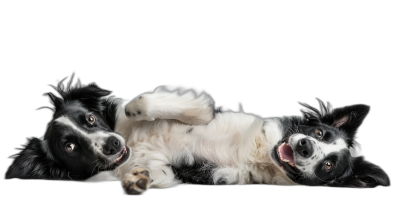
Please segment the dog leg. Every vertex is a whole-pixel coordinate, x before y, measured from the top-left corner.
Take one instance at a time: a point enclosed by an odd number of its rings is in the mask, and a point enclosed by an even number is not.
[[[130,172],[126,173],[122,180],[122,185],[124,189],[127,194],[135,195],[140,194],[147,190],[149,188],[151,180],[150,177],[150,172],[146,169],[142,167],[135,167],[135,168],[130,171]]]
[[[124,175],[122,179],[122,186],[127,194],[140,194],[147,190],[147,189],[151,187],[162,188],[173,186],[179,183],[179,181],[175,179],[174,173],[170,165],[151,165],[150,168],[144,168],[144,166],[136,166],[129,172]]]
[[[181,93],[183,91],[177,90],[171,92],[163,88],[158,88],[152,93],[146,93],[139,96],[129,102],[125,107],[125,113],[128,118],[135,121],[145,120],[150,121],[157,119],[174,119],[190,125],[197,125],[208,124],[213,119],[214,115],[213,100],[209,95],[203,93],[197,96],[194,91],[188,91]]]

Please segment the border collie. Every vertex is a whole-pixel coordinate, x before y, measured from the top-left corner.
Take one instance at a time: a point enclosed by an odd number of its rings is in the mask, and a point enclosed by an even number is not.
[[[79,82],[72,87],[73,76],[66,86],[61,82],[54,88],[60,96],[48,93],[54,108],[53,118],[48,125],[43,139],[31,138],[25,148],[18,154],[6,174],[6,178],[84,180],[102,171],[112,170],[117,177],[122,180],[122,185],[127,194],[140,194],[150,187],[168,187],[178,183],[213,184],[269,184],[290,185],[297,184],[314,186],[318,185],[361,188],[390,185],[389,177],[381,168],[367,161],[362,157],[354,157],[350,154],[358,146],[354,139],[357,130],[370,110],[368,105],[355,105],[334,109],[319,100],[320,110],[303,103],[305,110],[302,116],[263,118],[250,114],[215,110],[212,98],[204,93],[197,95],[192,91],[169,91],[163,87],[158,88],[153,92],[143,94],[128,102],[117,98],[107,97],[111,92],[100,88],[95,84],[83,85]]]

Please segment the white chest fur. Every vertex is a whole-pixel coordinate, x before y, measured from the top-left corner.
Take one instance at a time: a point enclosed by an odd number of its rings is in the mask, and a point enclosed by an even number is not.
[[[213,172],[214,183],[222,180],[229,184],[263,183],[274,184],[293,184],[271,160],[269,152],[282,137],[282,132],[278,122],[274,120],[265,121],[257,116],[241,113],[226,112],[217,114],[209,124],[192,126],[169,120],[131,122],[127,119],[119,121],[116,131],[123,135],[132,151],[131,160],[116,170],[120,177],[135,166],[144,166],[154,171],[159,178],[155,181],[154,186],[164,187],[176,183],[173,177],[173,173],[169,170],[167,165],[178,165],[183,162],[190,165],[198,157],[217,165]],[[162,170],[159,176],[156,170]],[[163,172],[166,178],[161,178]]]

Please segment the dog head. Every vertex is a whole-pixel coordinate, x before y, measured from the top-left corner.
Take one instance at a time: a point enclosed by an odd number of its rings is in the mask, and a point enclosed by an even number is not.
[[[51,93],[46,93],[50,98],[54,108],[50,108],[54,111],[53,118],[48,125],[43,139],[35,138],[29,139],[27,144],[20,153],[14,156],[15,159],[6,174],[6,178],[37,179],[66,179],[83,180],[101,171],[108,170],[112,170],[127,160],[130,154],[130,150],[125,144],[125,140],[118,134],[112,131],[115,125],[115,115],[117,108],[117,104],[111,99],[103,99],[112,92],[100,88],[95,84],[90,84],[86,86],[81,85],[79,81],[73,88],[71,85],[73,76],[65,87],[62,80],[54,89],[62,96],[58,97]]]
[[[388,186],[390,183],[388,176],[381,168],[367,161],[362,157],[352,157],[351,153],[357,145],[354,139],[357,130],[369,112],[369,106],[363,105],[355,105],[331,110],[329,103],[326,107],[323,102],[319,100],[320,106],[320,111],[306,104],[301,104],[310,110],[303,113],[304,117],[296,121],[291,123],[291,127],[286,131],[286,136],[274,148],[272,152],[272,156],[275,161],[284,171],[288,177],[297,183],[305,185],[324,185],[342,187],[374,187],[378,185]]]

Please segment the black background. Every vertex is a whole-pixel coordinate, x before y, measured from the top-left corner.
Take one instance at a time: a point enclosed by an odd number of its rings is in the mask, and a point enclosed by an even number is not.
[[[189,88],[210,93],[217,105],[227,110],[238,111],[240,102],[245,112],[267,117],[300,114],[298,102],[305,102],[317,106],[316,97],[332,103],[334,107],[357,103],[371,104],[371,113],[359,131],[358,138],[366,158],[384,168],[392,179],[392,187],[367,190],[263,186],[233,186],[219,187],[197,186],[182,186],[161,190],[150,190],[141,197],[125,197],[118,183],[89,184],[64,182],[22,181],[1,181],[1,187],[7,202],[14,206],[19,206],[23,200],[30,209],[43,205],[49,209],[71,203],[102,212],[111,212],[122,203],[134,212],[141,208],[158,211],[171,211],[179,215],[183,211],[194,216],[200,213],[204,215],[225,208],[247,211],[243,215],[274,215],[279,208],[300,211],[306,216],[313,210],[325,211],[342,210],[347,213],[360,208],[386,211],[386,206],[398,197],[397,150],[398,134],[392,130],[398,125],[397,104],[398,89],[396,77],[399,69],[393,70],[398,63],[395,32],[391,24],[372,16],[361,18],[357,17],[341,21],[317,21],[298,23],[294,20],[283,22],[266,21],[260,17],[248,19],[204,21],[200,19],[188,22],[183,17],[170,21],[143,19],[130,25],[115,22],[88,20],[71,24],[67,21],[57,22],[54,26],[48,18],[38,21],[25,20],[20,26],[10,26],[4,46],[6,59],[3,58],[2,83],[2,119],[3,138],[1,154],[2,174],[11,161],[7,157],[17,151],[13,149],[26,142],[27,137],[42,135],[51,116],[50,111],[35,111],[39,106],[48,105],[48,100],[42,94],[52,89],[47,84],[55,84],[61,79],[74,73],[84,83],[95,82],[104,88],[113,90],[114,95],[124,98],[132,98],[143,92],[150,91],[160,85]],[[357,213],[364,216],[369,214]]]

